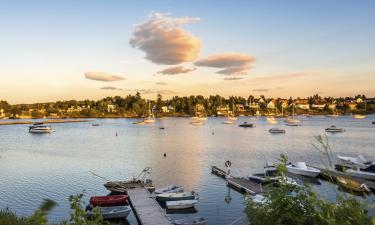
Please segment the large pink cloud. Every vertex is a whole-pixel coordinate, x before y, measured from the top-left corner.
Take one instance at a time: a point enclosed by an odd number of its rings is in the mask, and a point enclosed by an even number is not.
[[[167,68],[156,73],[159,73],[157,74],[169,75],[173,75],[187,73],[191,72],[197,69],[195,68],[186,68],[182,66],[177,66],[173,67]]]
[[[227,75],[243,75],[248,73],[252,67],[251,66],[255,61],[255,57],[249,55],[237,53],[228,53],[224,54],[220,54],[209,56],[205,58],[202,58],[198,60],[193,65],[200,66],[218,68],[222,70],[217,71],[218,74]]]
[[[185,24],[194,23],[200,20],[197,18],[192,18],[188,17],[178,18],[172,18],[167,15],[158,13],[155,13],[150,15],[147,21],[144,22],[135,26],[130,42],[130,43],[134,48],[138,48],[146,53],[146,58],[157,64],[176,65],[185,62],[190,62],[196,59],[201,47],[201,40],[181,27]]]

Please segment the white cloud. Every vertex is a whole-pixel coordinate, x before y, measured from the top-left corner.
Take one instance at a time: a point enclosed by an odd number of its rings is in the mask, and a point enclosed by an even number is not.
[[[197,57],[201,47],[201,40],[182,28],[183,25],[191,23],[195,23],[199,21],[199,18],[184,17],[182,18],[172,18],[165,14],[152,13],[146,21],[135,26],[130,42],[130,43],[134,48],[138,48],[146,53],[146,59],[147,59],[157,64],[174,65],[195,60]]]
[[[123,80],[126,78],[119,76],[111,74],[104,72],[88,72],[84,74],[85,78],[92,80],[108,82]]]
[[[166,75],[172,75],[188,73],[193,71],[197,69],[195,68],[186,68],[182,66],[177,66],[173,67],[167,68],[156,73]]]

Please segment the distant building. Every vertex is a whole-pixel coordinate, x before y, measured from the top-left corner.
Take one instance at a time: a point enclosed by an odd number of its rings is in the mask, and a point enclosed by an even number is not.
[[[270,101],[269,102],[267,105],[267,108],[270,109],[274,109],[276,106],[276,101],[273,99]]]
[[[237,104],[235,105],[236,111],[237,112],[244,112],[245,110],[245,108],[243,104]]]
[[[361,98],[358,98],[354,101],[358,104],[363,103],[365,101]]]
[[[1,118],[5,117],[4,110],[5,109],[0,109],[0,118]]]
[[[296,107],[302,109],[310,109],[310,105],[309,104],[308,99],[297,99],[295,102]]]
[[[281,106],[282,108],[286,108],[290,105],[287,103],[289,103],[287,99],[282,99],[280,100],[281,102]]]
[[[328,108],[331,110],[335,110],[336,108],[336,104],[334,103],[330,103],[329,105],[328,103]]]
[[[117,112],[117,108],[116,105],[107,105],[107,112],[110,113],[116,113]]]
[[[317,103],[313,103],[311,106],[311,108],[318,109],[324,109],[324,108],[326,104],[322,102],[315,102]]]
[[[166,106],[162,106],[161,109],[161,110],[163,113],[167,113],[170,112],[169,109],[170,108]]]
[[[227,105],[223,105],[225,106],[220,106],[216,108],[217,114],[217,115],[221,116],[219,115],[227,115],[229,111],[229,106]]]
[[[347,102],[345,103],[349,108],[351,110],[355,110],[357,106],[357,103],[352,101]]]

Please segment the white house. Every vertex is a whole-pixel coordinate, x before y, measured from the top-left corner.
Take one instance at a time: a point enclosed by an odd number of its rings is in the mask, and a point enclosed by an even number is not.
[[[161,110],[163,113],[167,113],[170,112],[169,109],[170,108],[166,106],[162,106],[161,109]]]
[[[297,99],[295,102],[296,107],[302,109],[310,109],[310,106],[308,102],[308,99]]]
[[[267,104],[267,108],[270,109],[274,109],[276,106],[276,101],[273,99]]]
[[[117,111],[116,105],[107,105],[107,112],[110,113],[116,113]]]
[[[4,110],[2,109],[0,109],[0,118],[1,118],[5,117]]]

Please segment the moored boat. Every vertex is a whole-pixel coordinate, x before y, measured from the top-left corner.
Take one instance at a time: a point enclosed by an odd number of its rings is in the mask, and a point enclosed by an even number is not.
[[[52,130],[51,126],[47,126],[42,124],[43,123],[34,123],[33,125],[29,127],[29,132],[32,133],[49,133],[53,132],[53,128]]]
[[[166,207],[169,209],[184,209],[193,208],[198,201],[196,200],[180,200],[178,201],[167,201],[166,203]]]
[[[126,205],[127,203],[128,196],[126,195],[112,195],[108,196],[94,196],[90,198],[89,202],[94,206],[113,206]]]
[[[239,127],[245,127],[246,128],[250,127],[254,127],[254,124],[245,122],[241,124],[240,123]]]
[[[156,195],[156,199],[159,201],[163,202],[167,201],[171,201],[188,200],[193,200],[196,198],[196,194],[193,192],[183,192],[181,193],[165,193]]]
[[[161,188],[157,189],[153,192],[156,194],[169,193],[178,193],[183,192],[183,188],[181,186],[177,185],[173,184],[175,185],[171,185]]]
[[[103,219],[108,219],[127,218],[131,211],[132,211],[130,206],[112,206],[108,207],[100,207],[99,210],[101,215]],[[86,214],[88,218],[93,218],[95,214],[92,206],[87,206],[86,209]]]
[[[288,170],[289,173],[291,173],[304,176],[311,177],[315,177],[319,175],[320,174],[320,170],[312,167],[308,167],[305,162],[297,162],[295,165],[291,164],[286,166]]]
[[[346,129],[339,128],[338,129],[335,125],[331,125],[330,127],[325,129],[326,132],[337,133],[346,131],[344,130]]]
[[[269,132],[272,133],[283,133],[287,132],[283,129],[276,128],[273,128],[269,129]]]
[[[356,114],[358,115],[354,115],[354,118],[357,119],[363,119],[367,117],[364,115]]]
[[[191,121],[190,124],[195,125],[201,125],[204,123],[201,121]]]
[[[365,169],[372,165],[375,165],[375,162],[367,159],[362,155],[358,155],[357,157],[345,156],[338,155],[339,163],[344,166],[346,166],[352,168],[356,168]]]
[[[93,123],[92,126],[99,126],[101,125],[97,123]]]
[[[206,224],[206,220],[205,219],[201,217],[196,217],[198,218],[188,218],[176,220],[172,223],[175,225],[204,225]]]
[[[232,124],[235,122],[232,120],[226,120],[221,123],[225,124]]]
[[[370,192],[370,190],[367,186],[367,185],[358,181],[351,179],[339,176],[337,176],[336,179],[338,184],[342,187],[355,192],[368,193]]]

